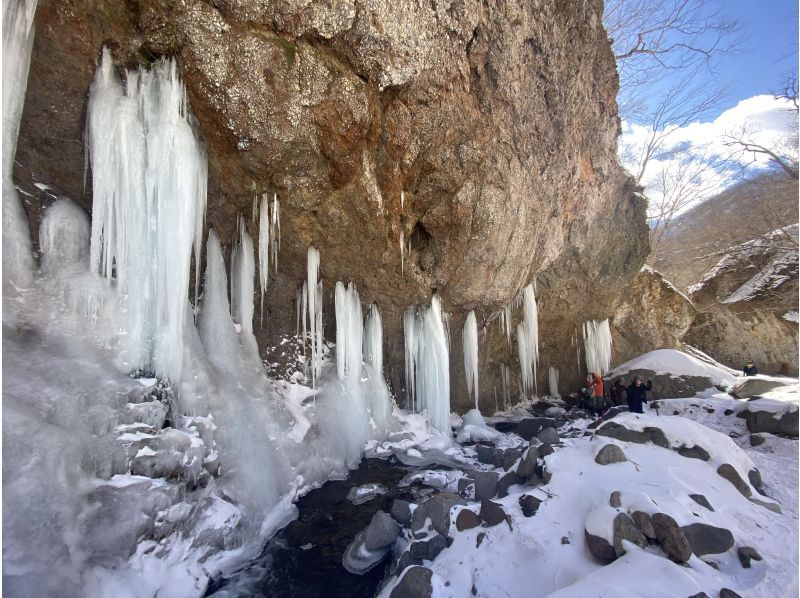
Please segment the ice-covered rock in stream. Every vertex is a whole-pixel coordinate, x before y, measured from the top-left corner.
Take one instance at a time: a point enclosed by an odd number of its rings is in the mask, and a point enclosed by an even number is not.
[[[487,425],[485,420],[478,409],[472,409],[465,414],[462,419],[462,424],[456,432],[456,441],[460,443],[485,441],[488,442],[493,442],[502,437],[502,434],[495,429]]]
[[[342,559],[342,564],[345,569],[351,573],[361,575],[367,572],[379,564],[390,552],[389,547],[385,547],[374,550],[367,549],[365,544],[366,534],[366,530],[361,530],[347,547]]]
[[[358,486],[354,486],[349,490],[346,498],[350,502],[355,505],[363,504],[377,497],[385,494],[388,492],[388,488],[384,485],[379,483],[368,483]]]

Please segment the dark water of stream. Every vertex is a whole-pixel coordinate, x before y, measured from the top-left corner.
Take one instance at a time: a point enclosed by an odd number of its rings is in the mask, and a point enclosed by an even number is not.
[[[268,542],[259,558],[247,569],[228,578],[213,581],[205,595],[304,598],[372,598],[384,578],[390,558],[363,575],[350,574],[342,565],[342,557],[346,548],[358,532],[367,526],[375,512],[382,509],[388,513],[394,498],[418,500],[421,488],[416,485],[403,488],[397,488],[398,481],[416,468],[407,467],[392,459],[393,463],[387,460],[367,459],[345,480],[329,482],[298,500],[296,504],[299,510],[299,517],[280,531]],[[368,483],[380,483],[388,488],[388,492],[360,505],[354,505],[346,499],[350,488]]]

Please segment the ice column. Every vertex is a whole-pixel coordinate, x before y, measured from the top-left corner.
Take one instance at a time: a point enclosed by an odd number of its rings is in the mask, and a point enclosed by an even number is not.
[[[430,425],[449,437],[450,433],[450,421],[449,349],[444,326],[440,301],[435,294],[432,298],[430,307],[422,312],[417,323],[417,354],[415,362],[416,392],[418,410],[426,413],[426,418]]]
[[[479,401],[478,370],[478,337],[476,317],[474,311],[470,311],[466,318],[462,333],[464,360],[464,365],[466,377],[468,394],[474,399],[475,409],[479,409],[478,405]]]
[[[310,335],[311,353],[311,364],[312,386],[316,388],[316,382],[321,372],[323,345],[324,341],[323,334],[323,314],[322,307],[323,291],[322,282],[318,280],[320,260],[319,250],[312,246],[308,248],[307,265],[306,300],[308,311],[308,331]]]
[[[403,315],[405,357],[405,379],[406,397],[407,405],[412,411],[416,411],[415,372],[418,348],[416,334],[416,315],[413,307],[408,307]]]
[[[34,35],[34,18],[37,0],[3,0],[3,49],[2,53],[3,67],[2,150],[3,154],[2,225],[2,243],[3,283],[4,293],[10,297],[15,287],[24,288],[30,284],[34,267],[27,219],[12,179],[17,140],[24,101]]]
[[[595,321],[588,321],[583,324],[583,331],[586,368],[589,373],[599,373],[603,375],[610,369],[612,341],[610,327],[608,319],[601,322]]]
[[[266,192],[261,199],[259,214],[259,231],[258,248],[259,270],[260,304],[260,322],[263,326],[263,312],[264,296],[267,290],[269,274],[270,232],[269,200]]]
[[[380,436],[385,432],[389,421],[392,409],[390,394],[383,376],[383,345],[382,320],[377,305],[372,304],[365,322],[364,339],[364,349],[363,354],[368,374],[368,378],[365,383],[366,399],[376,434]]]
[[[527,396],[535,387],[539,353],[538,340],[538,312],[533,285],[528,285],[522,291],[523,321],[517,327],[518,358],[520,363],[523,391]]]
[[[549,388],[550,396],[555,397],[560,397],[558,390],[559,373],[558,369],[551,366],[548,373],[549,375]]]
[[[120,337],[125,353],[124,365],[131,369],[144,368],[175,381],[180,379],[183,355],[183,338],[193,245],[197,264],[206,202],[207,172],[205,151],[188,120],[185,92],[174,60],[161,60],[149,71],[128,71],[124,88],[115,75],[109,50],[105,48],[90,89],[86,135],[93,182],[93,209],[90,260],[92,269],[104,277],[116,279],[122,325]]]
[[[255,273],[254,250],[252,239],[246,229],[245,219],[240,215],[239,220],[239,227],[238,242],[233,251],[231,284],[232,309],[231,314],[235,322],[237,322],[245,332],[252,333],[253,327],[254,303],[254,283]]]
[[[346,287],[340,280],[335,287],[336,339],[337,374],[339,379],[344,381],[346,377],[359,379],[361,372],[363,333],[363,322],[360,298],[355,286],[352,282]]]

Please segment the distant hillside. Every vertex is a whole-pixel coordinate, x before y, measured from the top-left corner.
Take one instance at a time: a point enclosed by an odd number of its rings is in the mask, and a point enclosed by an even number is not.
[[[688,211],[673,221],[655,253],[647,261],[683,292],[701,280],[704,274],[717,264],[727,248],[747,241],[798,221],[798,181],[789,179],[781,173],[768,173],[749,181],[742,182]]]

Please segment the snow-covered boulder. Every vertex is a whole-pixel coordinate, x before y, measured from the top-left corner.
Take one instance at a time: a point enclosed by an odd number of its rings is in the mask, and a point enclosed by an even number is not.
[[[637,375],[644,380],[653,380],[653,390],[647,394],[649,399],[679,398],[691,397],[712,387],[725,388],[733,387],[737,381],[735,372],[709,359],[701,359],[699,355],[694,355],[674,349],[659,349],[642,355],[615,368],[606,374],[605,378],[610,382],[617,378],[623,378],[626,385]]]

